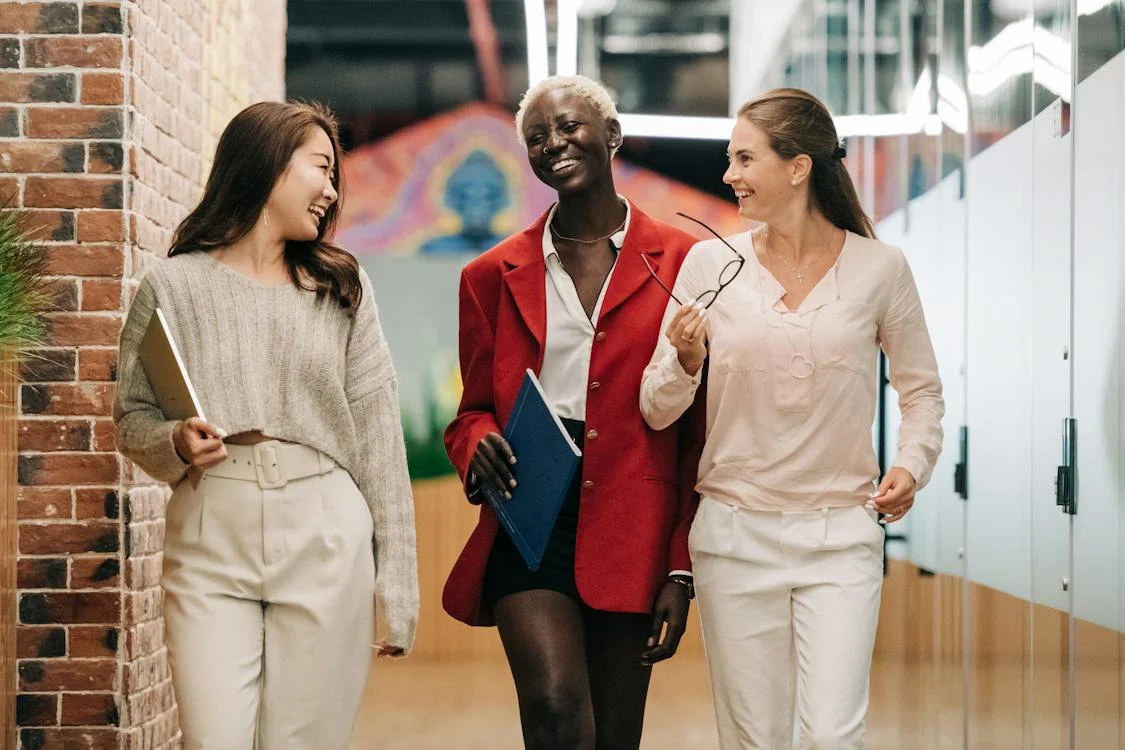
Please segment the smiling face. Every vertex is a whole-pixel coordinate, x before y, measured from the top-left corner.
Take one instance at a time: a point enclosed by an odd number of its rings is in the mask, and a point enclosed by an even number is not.
[[[732,187],[738,201],[740,215],[745,219],[770,223],[772,218],[780,214],[795,201],[803,199],[800,187],[807,176],[808,169],[803,160],[784,160],[772,147],[767,133],[744,117],[739,117],[733,129],[728,149],[728,166],[722,180]]]
[[[611,177],[611,154],[621,141],[620,124],[615,120],[606,121],[584,97],[566,89],[555,89],[544,92],[528,106],[523,121],[523,136],[527,147],[529,163],[533,171],[541,181],[561,194],[580,192]]]
[[[284,172],[271,191],[266,207],[269,222],[285,241],[311,241],[320,238],[326,216],[338,198],[336,183],[336,161],[332,141],[321,127],[312,127],[302,144],[292,155]]]

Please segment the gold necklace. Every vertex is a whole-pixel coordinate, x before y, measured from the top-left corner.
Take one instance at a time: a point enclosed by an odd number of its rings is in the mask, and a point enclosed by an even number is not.
[[[628,210],[626,210],[626,214],[621,223],[612,231],[608,234],[591,240],[585,240],[569,237],[559,232],[554,226],[554,222],[556,214],[552,217],[549,229],[556,238],[573,242],[580,244],[594,244],[610,238],[619,232],[623,229],[628,219]]]

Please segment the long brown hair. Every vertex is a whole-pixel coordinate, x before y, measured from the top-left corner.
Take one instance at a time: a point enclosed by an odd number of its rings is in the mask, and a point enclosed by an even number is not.
[[[318,299],[328,295],[344,308],[357,309],[362,295],[358,261],[351,254],[324,239],[334,230],[343,195],[340,173],[340,148],[337,121],[329,108],[317,103],[291,102],[259,102],[244,109],[231,120],[219,139],[212,168],[199,204],[180,224],[174,234],[169,256],[208,250],[233,244],[248,234],[256,224],[273,188],[283,174],[293,154],[306,140],[311,129],[319,127],[327,134],[332,146],[335,167],[330,181],[341,197],[327,209],[315,240],[286,242],[284,257],[291,280],[301,288],[316,292]]]
[[[740,108],[738,115],[745,118],[766,133],[775,152],[786,161],[804,153],[811,158],[810,193],[817,208],[836,226],[869,238],[876,238],[875,226],[863,209],[850,176],[843,164],[844,151],[840,146],[833,119],[827,107],[813,95],[800,89],[778,87],[749,101]]]

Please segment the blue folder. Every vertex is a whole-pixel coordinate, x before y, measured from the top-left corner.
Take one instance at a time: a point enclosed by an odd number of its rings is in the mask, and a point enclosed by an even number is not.
[[[533,371],[528,369],[503,434],[518,462],[510,468],[518,483],[510,500],[487,483],[482,483],[482,492],[530,570],[538,570],[550,536],[580,460],[581,452],[558,417],[547,403],[544,392]]]

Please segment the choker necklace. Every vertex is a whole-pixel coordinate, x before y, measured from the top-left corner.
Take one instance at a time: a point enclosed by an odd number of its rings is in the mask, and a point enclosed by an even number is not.
[[[554,226],[554,216],[548,228],[556,238],[581,244],[594,244],[610,238],[619,232],[623,229],[628,219],[628,210],[626,216],[622,221],[620,225],[608,234],[591,240],[585,240],[566,236],[559,232]]]

